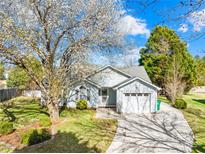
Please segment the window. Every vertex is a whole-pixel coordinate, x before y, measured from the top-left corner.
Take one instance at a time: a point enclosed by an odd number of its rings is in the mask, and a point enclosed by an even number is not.
[[[107,89],[103,89],[102,92],[102,96],[107,96]]]
[[[85,87],[83,86],[82,86],[78,89],[80,89],[80,99],[88,99],[86,97],[86,93],[87,91]]]
[[[90,91],[91,90],[87,89],[87,100],[90,101]]]
[[[142,96],[142,94],[140,93],[138,93],[138,96]]]
[[[150,94],[146,93],[145,92],[144,96],[148,96]]]
[[[131,96],[136,96],[136,93],[132,93]]]
[[[75,98],[78,99],[79,97],[79,91],[77,90],[75,90]]]
[[[125,96],[130,96],[130,94],[129,93],[125,93]]]

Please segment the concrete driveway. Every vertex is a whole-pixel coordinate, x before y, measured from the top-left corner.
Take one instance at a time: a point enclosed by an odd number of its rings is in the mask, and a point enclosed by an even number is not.
[[[166,152],[168,153],[191,152],[193,141],[193,135],[192,131],[187,122],[184,118],[183,114],[178,110],[166,104],[162,103],[161,106],[161,110],[154,114],[140,115],[133,114],[127,115],[120,115],[116,113],[110,109],[98,109],[97,112],[96,117],[101,118],[118,118],[118,126],[117,131],[112,143],[106,152],[113,153],[120,153],[125,152],[138,153],[151,152],[153,153],[158,152],[162,153]]]

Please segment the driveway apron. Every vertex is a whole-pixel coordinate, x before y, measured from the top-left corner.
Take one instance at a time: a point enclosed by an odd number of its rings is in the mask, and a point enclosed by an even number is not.
[[[110,146],[106,152],[113,153],[120,153],[124,152],[139,153],[150,152],[154,153],[156,152],[165,153],[163,152],[171,153],[180,152],[185,153],[191,152],[193,141],[193,133],[187,122],[184,118],[183,114],[178,110],[166,104],[162,103],[161,106],[161,110],[155,113],[149,114],[138,115],[134,114],[118,115],[112,111],[108,110],[107,111],[98,109],[96,116],[100,118],[114,118],[118,119],[118,126],[116,134]]]

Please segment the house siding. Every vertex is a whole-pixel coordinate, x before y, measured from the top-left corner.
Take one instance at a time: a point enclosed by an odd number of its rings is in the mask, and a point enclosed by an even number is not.
[[[99,72],[87,78],[87,79],[92,81],[103,87],[112,87],[128,79],[129,77],[125,75],[110,68],[106,68],[106,69]]]
[[[93,107],[91,108],[96,108],[98,105],[100,101],[99,99],[98,88],[91,84],[87,82],[82,82],[74,85],[73,86],[68,94],[67,99],[67,107],[71,108],[75,108],[76,107],[76,103],[75,103],[78,99],[78,97],[76,91],[77,89],[78,91],[80,87],[83,86],[90,91],[90,101],[88,101],[88,106],[89,108]]]
[[[136,80],[131,83],[125,85],[117,90],[117,111],[119,112],[123,112],[121,113],[126,112],[123,108],[123,102],[125,102],[124,98],[124,93],[149,93],[150,95],[150,102],[151,106],[150,110],[151,112],[155,112],[156,110],[157,94],[157,89],[156,89],[145,83],[139,80]]]

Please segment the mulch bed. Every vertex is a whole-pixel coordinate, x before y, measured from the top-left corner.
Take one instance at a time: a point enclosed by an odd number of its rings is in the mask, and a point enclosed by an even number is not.
[[[33,123],[32,125],[25,126],[24,128],[20,128],[16,130],[12,133],[7,135],[0,135],[0,142],[2,143],[6,143],[4,144],[11,145],[9,146],[13,148],[11,149],[14,149],[19,148],[23,146],[21,143],[21,139],[20,135],[21,133],[26,131],[32,128],[33,129],[43,128],[44,127],[40,127],[39,122],[35,122],[37,123]],[[55,123],[54,125],[57,126],[67,121],[67,119],[61,119],[61,120]],[[49,131],[51,131],[51,128],[49,128]]]
[[[23,128],[18,129],[13,132],[13,133],[6,135],[4,135],[0,136],[0,141],[10,145],[13,147],[15,147],[15,148],[21,145],[21,142],[20,133],[24,132],[29,129],[32,128],[40,128],[39,123],[37,122],[33,124],[25,127]]]

